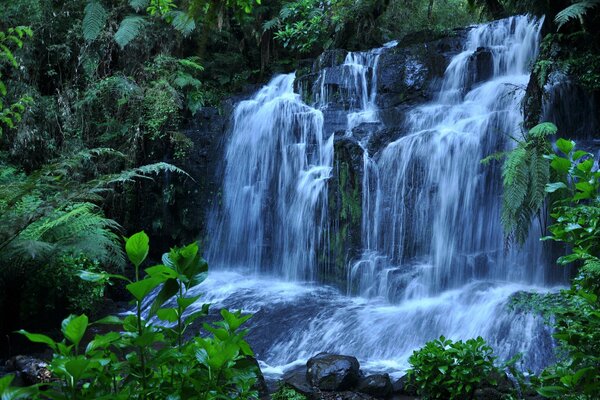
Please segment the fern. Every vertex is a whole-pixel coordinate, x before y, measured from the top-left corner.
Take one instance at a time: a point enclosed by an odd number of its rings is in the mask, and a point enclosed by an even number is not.
[[[145,10],[148,6],[149,4],[149,0],[129,0],[129,3],[132,8],[136,11],[138,11]]]
[[[86,6],[82,24],[83,30],[83,36],[86,41],[92,41],[98,38],[99,35],[107,22],[108,14],[106,10],[102,4],[96,0],[90,0]]]
[[[530,157],[529,162],[530,183],[529,188],[529,207],[534,210],[539,210],[544,203],[545,197],[546,195],[545,188],[550,179],[550,165],[549,160],[543,157],[543,154],[539,154],[537,151],[533,151]]]
[[[194,18],[188,14],[182,11],[171,11],[172,20],[171,25],[185,37],[189,36],[196,28],[196,24]]]
[[[114,39],[121,49],[122,49],[139,35],[146,22],[145,18],[141,16],[129,16],[124,18],[114,36]]]
[[[573,19],[577,19],[582,23],[583,18],[588,11],[596,6],[600,5],[600,0],[582,0],[584,1],[579,1],[564,9],[557,14],[555,18],[555,22],[557,25],[557,29],[560,29],[568,22]]]

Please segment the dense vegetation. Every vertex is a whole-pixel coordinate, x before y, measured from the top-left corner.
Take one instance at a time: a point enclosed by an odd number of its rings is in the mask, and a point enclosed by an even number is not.
[[[600,91],[600,2],[593,0],[564,1],[492,0],[359,0],[247,0],[225,1],[187,0],[3,0],[0,7],[0,354],[8,354],[20,339],[9,333],[19,329],[29,340],[49,346],[53,353],[50,368],[56,379],[43,388],[10,389],[11,376],[0,378],[0,393],[8,398],[195,398],[256,398],[256,368],[241,326],[249,317],[222,309],[222,320],[204,325],[203,336],[184,341],[184,332],[195,319],[207,315],[207,305],[191,313],[191,306],[200,298],[187,292],[206,277],[207,269],[196,244],[170,250],[167,262],[142,270],[142,262],[165,251],[164,244],[150,254],[146,234],[134,234],[122,244],[121,236],[144,227],[154,237],[171,237],[175,243],[196,239],[179,232],[164,232],[158,209],[169,204],[173,189],[161,190],[168,178],[171,186],[186,187],[190,179],[181,167],[195,145],[183,132],[191,120],[209,106],[223,110],[222,100],[268,78],[275,72],[305,67],[307,60],[330,48],[362,49],[380,45],[392,39],[409,41],[422,34],[435,37],[471,23],[521,12],[546,13],[545,38],[533,72],[539,90],[557,73],[568,74],[589,92]],[[510,245],[526,242],[532,220],[537,220],[545,238],[564,246],[558,264],[572,264],[577,272],[570,289],[551,299],[538,299],[551,315],[563,357],[536,378],[520,379],[546,397],[592,400],[600,388],[600,173],[593,155],[566,139],[554,139],[558,129],[552,124],[535,125],[533,116],[512,151],[491,158],[503,158],[504,205],[502,218]],[[490,348],[478,338],[456,343],[440,337],[412,355],[410,377],[421,395],[431,398],[467,398],[497,370]],[[101,314],[108,297],[126,301],[131,294],[138,314],[121,319]],[[113,332],[97,335],[83,347],[84,337],[92,324],[114,324],[124,335]],[[281,388],[276,398],[302,398],[287,388]],[[62,338],[57,341],[52,329],[62,321]],[[536,115],[535,103],[524,105],[529,115]],[[159,293],[152,305],[146,299],[153,289]],[[48,329],[49,335],[28,333]]]

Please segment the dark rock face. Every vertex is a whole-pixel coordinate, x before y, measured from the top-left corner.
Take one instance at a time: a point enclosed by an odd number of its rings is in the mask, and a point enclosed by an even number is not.
[[[431,100],[435,89],[435,83],[442,78],[451,56],[461,51],[465,31],[458,32],[452,36],[434,41],[415,44],[408,47],[398,46],[382,54],[379,61],[378,70],[378,96],[377,103],[381,109],[391,108],[402,104],[415,104]]]
[[[311,385],[326,391],[343,391],[352,388],[358,381],[360,377],[358,360],[354,357],[324,353],[321,353],[309,359],[307,366],[307,371],[306,373],[308,381]]]
[[[6,371],[10,373],[15,372],[18,378],[16,381],[18,383],[20,380],[25,386],[49,382],[52,378],[52,373],[47,369],[48,364],[42,360],[29,356],[18,355],[7,361],[6,366]]]
[[[409,383],[407,375],[404,375],[394,382],[392,386],[393,392],[395,394],[409,396],[416,396],[417,392],[415,387]]]
[[[493,388],[480,388],[475,390],[473,397],[476,400],[500,400],[504,398],[504,394],[498,390]]]
[[[368,394],[377,397],[386,397],[392,393],[393,387],[390,378],[388,374],[373,374],[375,375],[370,375],[361,379],[358,384],[357,389],[359,392]]]
[[[285,373],[282,378],[283,382],[291,387],[300,393],[308,396],[312,395],[316,390],[310,383],[308,379],[306,370],[307,370],[306,366],[300,366]]]
[[[329,258],[321,261],[326,266],[325,271],[330,271],[330,275],[321,277],[326,280],[344,286],[346,273],[344,269],[349,260],[357,256],[361,245],[362,199],[363,151],[357,140],[347,136],[337,136],[334,142],[334,160],[332,173],[328,187],[328,198],[330,234],[329,239]]]
[[[489,79],[493,76],[494,69],[493,60],[493,55],[491,50],[487,48],[480,47],[471,55],[469,61],[470,61],[469,72],[471,80],[470,84],[473,85],[485,81]]]

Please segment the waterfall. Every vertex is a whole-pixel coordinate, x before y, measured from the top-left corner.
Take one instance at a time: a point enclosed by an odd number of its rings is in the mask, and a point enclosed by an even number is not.
[[[238,104],[234,112],[232,134],[226,153],[226,163],[223,182],[223,214],[214,230],[215,235],[207,256],[213,265],[230,267],[241,266],[256,272],[263,270],[274,272],[290,280],[314,280],[317,251],[321,243],[327,212],[326,184],[330,175],[333,155],[333,137],[325,138],[323,131],[323,116],[321,112],[304,104],[293,90],[294,74],[278,76],[251,99]]]
[[[412,351],[440,335],[460,340],[482,335],[504,360],[519,352],[524,354],[524,367],[540,370],[552,357],[552,334],[539,317],[508,308],[511,296],[522,291],[545,292],[558,282],[544,259],[536,225],[524,248],[506,247],[500,222],[501,180],[499,168],[481,165],[480,160],[494,152],[511,148],[511,137],[521,135],[521,102],[538,47],[541,21],[525,16],[517,16],[471,28],[460,52],[451,58],[434,100],[409,109],[400,136],[375,154],[370,154],[367,146],[372,130],[383,126],[377,104],[379,58],[397,43],[365,52],[348,53],[343,63],[322,69],[315,82],[313,105],[305,104],[294,90],[294,74],[277,76],[252,98],[237,104],[226,151],[221,206],[215,215],[207,255],[212,271],[208,280],[196,289],[205,302],[255,313],[249,338],[266,373],[278,372],[323,350],[354,355],[371,370],[402,371]],[[328,181],[334,172],[334,141],[340,137],[355,140],[362,149],[362,256],[347,265],[347,295],[323,284],[320,266],[329,249]],[[374,127],[365,134],[355,137],[355,128],[366,125]],[[326,129],[328,117],[335,122],[336,129]],[[337,91],[329,90],[334,81]]]

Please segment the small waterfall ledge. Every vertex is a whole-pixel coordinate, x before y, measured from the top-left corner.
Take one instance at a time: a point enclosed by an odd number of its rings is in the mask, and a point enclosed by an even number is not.
[[[561,272],[554,270],[534,232],[522,249],[506,249],[500,223],[501,183],[499,168],[481,166],[480,159],[511,145],[509,138],[522,130],[521,104],[538,49],[542,21],[526,16],[517,16],[474,27],[448,40],[401,48],[394,42],[366,52],[330,53],[318,60],[312,73],[298,79],[294,74],[277,76],[250,99],[236,105],[225,155],[221,206],[212,214],[211,238],[206,256],[212,268],[209,280],[193,290],[203,294],[202,302],[254,313],[249,338],[266,373],[279,373],[321,351],[355,355],[366,369],[402,372],[412,351],[440,335],[459,340],[483,335],[503,360],[523,352],[523,367],[539,370],[553,359],[551,333],[539,317],[509,309],[510,297],[521,291],[546,292],[566,281]]]

